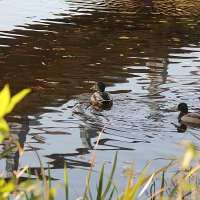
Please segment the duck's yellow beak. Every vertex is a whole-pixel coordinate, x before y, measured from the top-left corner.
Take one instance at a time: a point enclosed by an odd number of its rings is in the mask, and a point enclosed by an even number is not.
[[[96,90],[96,85],[97,84],[93,85],[90,89],[92,90]]]

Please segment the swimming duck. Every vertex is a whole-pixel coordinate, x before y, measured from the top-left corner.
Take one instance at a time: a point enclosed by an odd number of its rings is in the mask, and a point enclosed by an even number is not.
[[[180,113],[178,117],[178,120],[184,123],[186,123],[200,125],[200,113],[193,113],[195,112],[189,113],[188,111],[188,107],[186,103],[180,103],[178,106],[178,111],[179,109]]]
[[[113,103],[113,101],[110,94],[109,93],[105,91],[105,86],[103,82],[98,82],[91,88],[89,88],[97,91],[91,96],[91,98],[90,102],[93,106],[102,107],[111,107]]]

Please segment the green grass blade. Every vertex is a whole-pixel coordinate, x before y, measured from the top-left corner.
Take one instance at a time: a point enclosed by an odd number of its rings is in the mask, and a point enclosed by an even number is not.
[[[178,189],[178,184],[177,184],[170,193],[169,195],[169,199],[173,199],[173,198],[176,193]]]
[[[130,196],[129,195],[130,198],[128,199],[134,199],[135,196],[141,186],[143,182],[143,179],[148,169],[148,166],[150,165],[147,165],[142,172],[142,173],[139,178],[135,186],[131,189]]]
[[[0,154],[0,159],[1,159],[5,156],[9,154],[11,151],[12,153],[12,149],[13,150],[17,147],[15,146],[11,147],[7,149],[6,149],[2,152]]]
[[[65,192],[65,197],[66,195],[65,199],[68,200],[69,195],[68,190],[68,177],[66,163],[64,163],[64,178]]]
[[[172,184],[169,184],[165,186],[157,191],[155,191],[155,193],[150,196],[147,200],[149,200],[156,199],[156,195],[157,197],[160,193],[161,195],[161,192],[165,191],[170,188],[174,185],[174,183],[170,183]],[[170,200],[175,199],[177,198],[168,198]]]
[[[153,181],[153,182],[150,189],[150,196],[152,196],[155,192],[155,181]]]
[[[108,199],[108,200],[112,200],[113,198],[112,199],[115,189],[114,187],[113,190],[112,190],[110,195]]]
[[[119,192],[115,183],[113,183],[115,192],[116,192],[116,199],[120,200],[120,197]]]
[[[160,189],[164,188],[165,182],[165,171],[163,171],[162,177],[161,188]],[[160,194],[160,199],[164,198],[163,197],[163,194],[164,192],[163,190]]]
[[[97,196],[97,200],[101,200],[102,191],[103,183],[104,169],[104,165],[103,163],[100,175],[99,183],[98,187]]]
[[[89,189],[88,191],[90,199],[92,200],[93,199],[92,196],[90,188]]]
[[[28,179],[30,180],[31,178],[31,171],[29,167],[27,170]]]
[[[109,178],[105,189],[102,196],[102,199],[105,199],[106,195],[107,195],[111,185],[113,177],[116,167],[118,152],[117,150],[115,156],[114,160],[113,165]]]
[[[49,163],[48,165],[48,179],[49,189],[51,189],[51,177]]]
[[[128,199],[129,197],[129,196],[131,189],[132,184],[133,170],[133,166],[134,166],[132,162],[131,168],[129,173],[128,182],[125,190],[124,199]]]
[[[87,177],[86,180],[86,187],[84,193],[83,200],[88,200],[87,191],[88,193],[89,183],[89,177]]]

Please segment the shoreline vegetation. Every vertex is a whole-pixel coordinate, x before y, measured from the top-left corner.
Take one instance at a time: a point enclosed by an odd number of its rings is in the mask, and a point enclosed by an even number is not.
[[[200,180],[199,173],[200,167],[199,160],[200,156],[198,148],[189,141],[183,141],[182,145],[184,148],[184,155],[180,158],[172,161],[167,165],[157,170],[148,176],[148,169],[151,164],[151,161],[145,166],[140,175],[136,178],[134,174],[134,164],[131,165],[128,175],[127,184],[122,193],[118,191],[118,187],[113,179],[117,163],[118,152],[117,151],[113,160],[112,169],[108,178],[104,173],[105,167],[103,163],[99,176],[99,182],[97,183],[97,189],[95,193],[91,194],[90,187],[90,182],[94,164],[99,141],[105,129],[112,122],[111,121],[103,127],[97,139],[92,157],[91,166],[86,181],[85,191],[81,196],[76,199],[81,200],[90,200],[95,199],[99,200],[110,199],[108,200],[116,199],[121,200],[144,199],[152,200],[156,199],[163,200],[178,199],[176,200],[188,199],[197,200],[200,195]],[[39,160],[42,176],[42,182],[40,179],[38,174],[35,173],[36,179],[32,179],[29,170],[29,166],[25,166],[22,170],[13,171],[13,178],[0,178],[0,200],[19,199],[34,200],[32,199],[52,200],[56,199],[56,193],[58,189],[57,187],[52,187],[51,172],[49,168],[45,171],[39,155],[35,149],[34,152]],[[23,90],[12,97],[11,96],[9,86],[7,84],[0,92],[0,134],[1,132],[0,140],[1,144],[6,140],[11,140],[15,145],[8,149],[3,150],[0,154],[1,159],[5,157],[14,147],[19,151],[19,157],[22,155],[24,151],[17,140],[9,133],[9,126],[4,118],[7,114],[11,113],[17,103],[18,103],[32,90],[28,89]],[[69,181],[68,178],[67,167],[65,163],[63,171],[63,181],[61,189],[65,190],[65,200],[69,199]],[[24,173],[28,174],[27,180],[23,181],[19,181]],[[176,165],[176,171],[168,173],[168,170],[172,169]]]

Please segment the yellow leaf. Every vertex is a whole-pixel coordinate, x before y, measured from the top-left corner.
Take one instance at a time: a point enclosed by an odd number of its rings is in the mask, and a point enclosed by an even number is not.
[[[7,85],[5,85],[3,89],[0,93],[0,118],[4,117],[5,113],[6,115],[7,108],[9,104],[10,100],[10,93],[9,86]]]
[[[29,93],[30,93],[31,90],[29,89],[25,89],[21,91],[12,97],[9,105],[6,111],[6,114],[11,112],[17,103],[18,103]]]
[[[15,187],[14,183],[10,182],[6,183],[2,188],[1,186],[1,193],[5,193],[5,194],[7,198],[7,194],[9,194],[9,193],[14,191]]]

